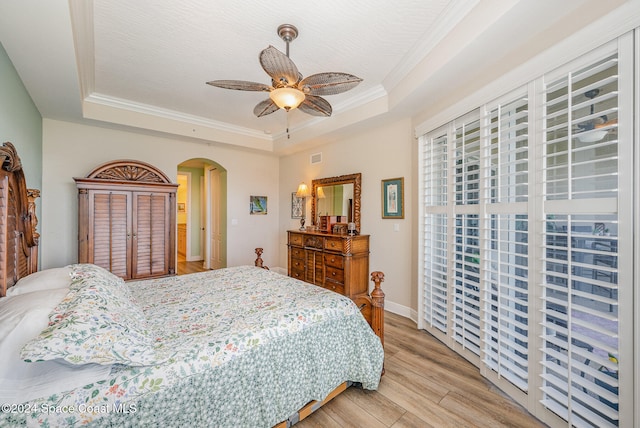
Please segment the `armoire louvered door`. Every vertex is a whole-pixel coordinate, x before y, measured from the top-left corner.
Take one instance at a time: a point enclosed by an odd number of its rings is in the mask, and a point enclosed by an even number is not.
[[[87,260],[81,260],[80,262],[90,262],[102,267],[123,278],[131,278],[131,268],[130,264],[131,256],[131,192],[123,192],[99,190],[93,190],[88,192],[90,210],[89,211],[89,232],[87,238],[89,251]]]
[[[169,205],[170,199],[168,194],[162,194],[137,192],[133,194],[132,227],[132,279],[162,275],[168,272],[169,230],[174,227],[169,225]]]
[[[139,279],[175,274],[176,185],[169,182],[164,174],[147,164],[129,161],[115,161],[97,168],[86,178],[75,178],[79,193],[78,218],[78,259],[80,263],[92,263],[102,267],[125,279]]]

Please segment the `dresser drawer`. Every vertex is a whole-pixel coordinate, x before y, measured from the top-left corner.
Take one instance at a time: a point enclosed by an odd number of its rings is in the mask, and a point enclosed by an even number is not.
[[[323,288],[336,292],[340,294],[345,295],[345,289],[343,284],[334,283],[329,281],[328,281],[324,284]]]
[[[299,259],[304,260],[304,250],[305,249],[292,247],[290,250],[291,258],[294,259]]]
[[[291,277],[304,281],[305,280],[304,275],[304,269],[300,269],[292,267],[291,270]]]
[[[334,267],[340,269],[344,269],[344,259],[342,256],[334,254],[325,254],[324,257],[324,262],[326,266]]]
[[[300,234],[290,233],[289,236],[289,243],[290,245],[303,246],[303,244],[304,236]]]
[[[292,258],[291,261],[291,267],[292,271],[295,270],[299,270],[303,272],[304,272],[305,264],[305,263],[304,259],[296,259]]]
[[[324,247],[326,250],[343,252],[343,240],[339,238],[335,238],[327,237],[324,241]]]
[[[322,250],[324,241],[323,237],[319,236],[308,236],[304,238],[304,243],[303,245],[307,248],[311,248],[315,249]]]
[[[344,270],[335,268],[334,267],[326,266],[325,275],[326,280],[333,283],[344,284]]]

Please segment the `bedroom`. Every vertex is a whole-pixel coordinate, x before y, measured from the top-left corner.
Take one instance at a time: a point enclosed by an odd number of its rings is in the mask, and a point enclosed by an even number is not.
[[[547,30],[537,44],[530,41],[529,50],[516,51],[503,58],[494,58],[496,67],[484,67],[481,74],[448,91],[412,114],[389,113],[383,124],[377,115],[357,125],[337,140],[332,135],[324,136],[325,145],[306,147],[295,153],[277,154],[266,151],[234,148],[231,144],[205,144],[176,133],[160,133],[167,124],[158,119],[156,132],[127,128],[119,114],[108,112],[119,126],[109,127],[96,120],[78,121],[65,119],[66,111],[39,112],[23,95],[0,101],[4,110],[0,120],[5,133],[3,140],[15,142],[28,169],[28,186],[41,188],[41,268],[63,265],[75,261],[75,213],[59,207],[76,207],[76,197],[72,177],[85,175],[98,164],[117,158],[141,159],[170,174],[175,174],[177,164],[192,158],[215,161],[234,173],[229,179],[229,190],[234,196],[229,202],[230,219],[237,219],[237,225],[228,226],[227,265],[246,264],[255,247],[265,247],[265,264],[286,269],[286,230],[298,227],[298,222],[290,218],[290,195],[301,181],[310,183],[312,179],[356,172],[363,173],[363,228],[372,236],[371,267],[385,271],[387,279],[387,309],[414,320],[418,318],[419,246],[419,209],[418,205],[419,173],[416,128],[431,119],[435,128],[493,98],[484,89],[490,82],[555,44],[557,53],[549,62],[553,68],[638,26],[637,1],[603,4],[599,2],[567,2],[579,13],[580,19],[570,14]],[[23,81],[35,101],[37,93],[57,90],[56,84],[49,82],[44,70],[77,76],[68,8],[63,4],[35,13],[26,6],[21,10],[2,15],[16,18],[2,24],[1,41],[7,53],[6,61],[17,69],[18,78],[2,82],[3,94],[17,92]],[[380,219],[380,180],[405,176],[406,211],[404,220]],[[21,51],[47,59],[46,50],[71,59],[58,69],[55,62],[33,66],[21,61]],[[251,217],[248,212],[249,195],[262,194],[269,196],[269,215]],[[54,47],[23,45],[31,39],[23,33],[32,25],[38,27]],[[384,104],[395,102],[393,97],[404,97],[416,81],[407,81],[406,86],[399,85]],[[531,75],[510,77],[520,83],[550,70],[534,62]],[[279,47],[270,27],[268,35],[256,35],[260,46],[271,43]],[[309,155],[322,151],[323,163],[309,166]],[[61,95],[73,100],[80,111],[80,92]],[[259,68],[253,52],[247,52],[249,68]],[[605,17],[604,25],[594,21],[611,10],[616,13]],[[512,81],[508,75],[498,82],[510,87]],[[593,21],[596,25],[582,34],[579,30]],[[637,329],[632,354],[638,357]],[[312,128],[313,140],[322,140],[320,132]],[[90,117],[106,113],[93,110],[84,113]],[[214,89],[204,88],[205,93],[213,99]],[[17,111],[17,105],[25,105],[26,114]],[[294,42],[292,49],[293,59],[299,53]],[[249,111],[255,102],[247,102],[244,107]],[[63,51],[55,42],[63,39]],[[590,44],[583,46],[579,41],[587,39]],[[294,131],[290,139],[300,138]],[[96,109],[95,105],[87,104],[88,109]]]

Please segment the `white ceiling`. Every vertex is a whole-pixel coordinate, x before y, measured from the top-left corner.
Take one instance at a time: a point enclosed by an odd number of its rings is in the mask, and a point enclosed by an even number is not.
[[[101,122],[103,126],[126,126],[188,138],[283,153],[341,136],[359,125],[402,117],[412,117],[431,106],[450,103],[461,87],[468,93],[540,52],[624,2],[592,0],[386,0],[261,1],[199,0],[25,0],[0,2],[0,40],[43,117],[64,120]],[[290,44],[290,56],[304,76],[327,71],[345,72],[361,77],[364,82],[346,93],[325,97],[334,106],[332,118],[316,118],[297,111],[279,111],[260,119],[253,115],[253,106],[267,97],[267,93],[224,90],[204,84],[209,80],[232,79],[271,83],[258,61],[258,53],[270,44],[285,52],[285,45],[275,31],[283,22],[295,25],[301,34]],[[291,139],[285,136],[287,125],[291,131]]]

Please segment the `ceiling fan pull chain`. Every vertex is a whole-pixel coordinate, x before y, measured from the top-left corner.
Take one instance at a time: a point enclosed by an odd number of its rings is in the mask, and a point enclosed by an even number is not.
[[[289,126],[289,111],[286,111],[286,127],[287,139],[290,139]]]

